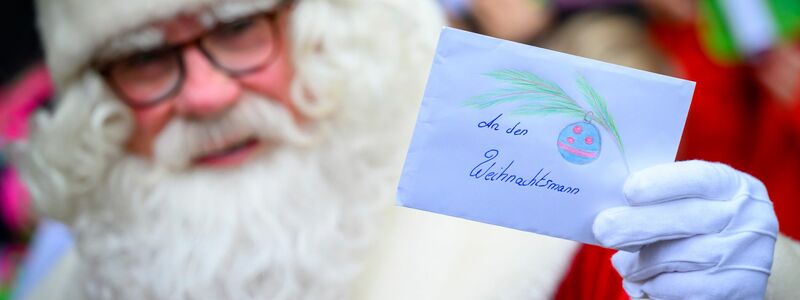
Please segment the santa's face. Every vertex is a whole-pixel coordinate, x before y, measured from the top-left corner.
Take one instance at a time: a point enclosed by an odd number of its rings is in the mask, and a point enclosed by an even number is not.
[[[146,45],[147,50],[134,53],[112,61],[103,66],[102,72],[107,82],[121,99],[131,107],[135,121],[135,129],[127,144],[127,149],[134,154],[150,159],[158,159],[156,146],[158,137],[170,124],[179,120],[197,123],[216,120],[242,100],[244,94],[250,93],[268,98],[286,107],[298,121],[300,115],[290,101],[290,85],[294,71],[289,58],[286,35],[290,8],[283,7],[268,13],[252,13],[226,20],[216,20],[212,24],[195,15],[181,15],[170,20],[153,24],[151,29],[159,33],[160,39],[156,45]],[[217,167],[238,166],[264,149],[263,141],[254,136],[239,135],[235,132],[219,132],[217,136],[201,143],[202,151],[184,154],[188,156],[188,166]],[[121,36],[117,40],[136,39],[130,36]]]
[[[287,52],[286,31],[289,10],[283,7],[274,14],[251,14],[210,28],[196,17],[182,16],[154,25],[162,35],[161,46],[110,62],[102,70],[105,81],[133,115],[134,129],[126,145],[127,155],[110,164],[108,174],[90,195],[88,204],[81,210],[73,224],[78,250],[86,266],[84,288],[89,298],[142,299],[203,298],[240,299],[340,298],[347,290],[349,278],[355,274],[359,264],[354,253],[365,245],[367,223],[374,205],[367,188],[342,184],[333,174],[368,182],[365,170],[349,167],[357,156],[344,141],[353,138],[343,130],[311,137],[316,120],[301,117],[289,94],[294,71]]]

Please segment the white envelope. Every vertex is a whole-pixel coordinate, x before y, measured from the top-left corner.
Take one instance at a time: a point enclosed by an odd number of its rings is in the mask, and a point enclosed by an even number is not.
[[[629,173],[649,166],[674,160],[695,86],[692,82],[448,28],[443,28],[398,189],[397,202],[403,206],[597,245],[591,229],[594,217],[603,209],[627,204],[621,188]]]

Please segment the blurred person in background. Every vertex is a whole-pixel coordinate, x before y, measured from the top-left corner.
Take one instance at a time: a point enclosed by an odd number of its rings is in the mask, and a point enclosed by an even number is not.
[[[630,67],[642,70],[663,74],[672,74],[671,66],[665,59],[663,55],[652,42],[640,19],[635,16],[616,10],[607,10],[592,9],[576,13],[561,23],[541,46],[553,50]]]
[[[648,0],[643,2],[651,14],[650,31],[656,43],[676,66],[677,75],[698,82],[679,155],[679,159],[700,159],[720,161],[746,171],[762,180],[770,192],[782,233],[796,240],[800,239],[800,197],[800,156],[800,112],[798,108],[800,99],[800,2],[791,0],[731,1],[678,1]]]
[[[549,28],[549,24],[555,16],[553,7],[549,0],[439,0],[443,6],[451,26],[503,39],[524,43],[532,43]]]
[[[66,223],[76,241],[31,294],[35,299],[177,299],[196,298],[249,299],[388,299],[539,299],[553,296],[577,246],[572,242],[389,207],[442,18],[433,3],[396,0],[211,1],[197,0],[143,1],[40,0],[37,7],[49,68],[59,94],[55,110],[35,116],[29,142],[19,144],[17,158],[39,214]],[[767,203],[765,191],[755,179],[725,166],[696,161],[662,166],[638,175],[637,180],[665,190],[672,184],[719,192],[727,201],[673,199],[666,190],[652,196],[670,201],[641,207],[667,216],[676,212],[670,209],[700,203],[714,208],[702,213],[729,220],[742,220],[763,229],[760,233],[740,232],[730,240],[722,230],[696,233],[707,229],[689,226],[690,234],[677,237],[664,232],[650,232],[655,236],[635,252],[619,252],[620,272],[628,273],[643,269],[648,275],[626,280],[625,286],[632,296],[751,298],[765,294],[777,228],[771,208],[746,206]],[[641,254],[650,264],[674,266],[674,259],[698,253],[672,250],[663,246],[711,249],[711,254],[740,259],[739,266],[699,265],[677,272],[635,264]],[[605,236],[622,237],[626,228],[649,227],[634,218],[618,218],[616,230],[595,230]],[[792,291],[772,282],[769,288],[780,296]],[[783,283],[793,280],[786,274],[773,273],[772,280]],[[583,281],[599,278],[595,272],[584,272]],[[574,290],[582,286],[562,285],[561,289]]]
[[[609,7],[633,7],[637,0],[438,0],[442,5],[445,11],[449,25],[458,28],[499,38],[527,44],[540,44],[561,21],[564,16],[581,11]]]

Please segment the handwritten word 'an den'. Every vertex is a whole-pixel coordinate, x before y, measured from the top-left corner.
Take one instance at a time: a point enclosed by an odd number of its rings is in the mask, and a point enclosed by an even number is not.
[[[485,128],[491,130],[499,131],[501,126],[498,121],[502,116],[504,114],[500,114],[490,121],[482,121],[477,124],[478,128]],[[506,134],[511,134],[516,136],[525,135],[528,133],[528,129],[519,128],[521,122],[517,122],[515,125],[504,130]]]
[[[499,155],[500,151],[496,149],[491,149],[484,153],[485,160],[476,165],[470,172],[469,176],[479,180],[482,179],[486,181],[512,183],[522,187],[536,187],[563,193],[576,194],[580,193],[580,188],[566,186],[558,183],[552,179],[548,178],[551,172],[540,168],[534,176],[526,178],[525,176],[514,174],[510,171],[515,161],[511,160],[505,167],[494,168],[497,164],[495,160]]]

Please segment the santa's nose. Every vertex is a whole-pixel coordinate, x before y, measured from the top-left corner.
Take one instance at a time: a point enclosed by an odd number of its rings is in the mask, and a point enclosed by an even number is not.
[[[188,47],[182,51],[183,57],[185,76],[183,85],[176,101],[177,112],[189,118],[207,118],[214,117],[224,112],[238,101],[241,94],[241,87],[237,81],[215,67],[198,47]]]

